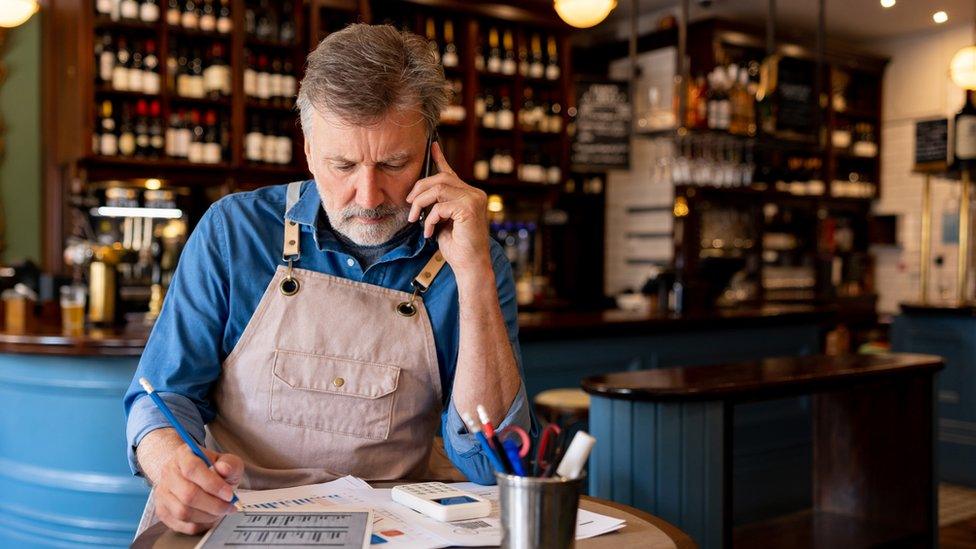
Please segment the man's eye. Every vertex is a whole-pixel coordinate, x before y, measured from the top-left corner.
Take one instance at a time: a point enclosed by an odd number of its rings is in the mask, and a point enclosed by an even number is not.
[[[397,171],[402,170],[405,166],[405,164],[385,164],[383,168],[389,171]]]
[[[352,171],[355,167],[355,165],[353,164],[337,164],[339,165],[335,165],[335,170],[336,169],[343,172],[348,172]]]

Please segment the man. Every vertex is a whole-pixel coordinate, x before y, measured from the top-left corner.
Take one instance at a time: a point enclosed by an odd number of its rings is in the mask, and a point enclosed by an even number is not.
[[[443,436],[443,450],[457,469],[476,483],[493,482],[491,466],[458,415],[483,403],[496,426],[517,425],[529,431],[532,422],[520,374],[514,285],[510,267],[500,247],[487,237],[486,194],[460,181],[431,137],[447,97],[445,75],[422,38],[387,26],[353,25],[326,38],[310,55],[298,97],[307,161],[315,180],[227,196],[210,207],[189,240],[134,378],[147,377],[196,439],[205,443],[215,467],[211,470],[188,449],[134,381],[125,398],[130,465],[153,484],[157,517],[178,532],[199,533],[229,511],[232,486],[261,489],[326,481],[348,473],[370,479],[430,478],[431,447],[438,430]],[[429,153],[439,173],[420,179],[429,142]]]

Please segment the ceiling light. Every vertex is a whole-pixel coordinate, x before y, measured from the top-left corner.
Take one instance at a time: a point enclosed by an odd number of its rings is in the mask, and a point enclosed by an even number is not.
[[[28,20],[39,8],[39,3],[35,0],[6,0],[0,3],[0,27],[10,28],[19,26]]]
[[[944,11],[940,11],[933,13],[932,18],[935,23],[940,24],[945,23],[948,19],[948,14]]]
[[[586,28],[594,26],[604,20],[617,5],[617,0],[554,0],[554,8],[561,19],[570,25],[580,28]]]
[[[896,0],[880,0],[880,3],[883,8],[889,8],[893,7],[896,3]]]

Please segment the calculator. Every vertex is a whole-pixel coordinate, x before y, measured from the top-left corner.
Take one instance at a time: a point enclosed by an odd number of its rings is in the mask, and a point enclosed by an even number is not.
[[[470,493],[460,491],[446,484],[438,482],[422,483],[396,486],[392,490],[392,500],[430,517],[445,522],[485,517],[491,513],[491,503],[485,499]]]

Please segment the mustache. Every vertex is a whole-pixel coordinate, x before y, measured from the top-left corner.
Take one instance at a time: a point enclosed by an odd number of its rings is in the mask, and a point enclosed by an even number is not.
[[[349,220],[355,217],[360,217],[370,219],[377,219],[391,216],[395,216],[407,208],[390,205],[381,205],[374,208],[362,208],[358,206],[349,206],[342,211],[342,220]]]

